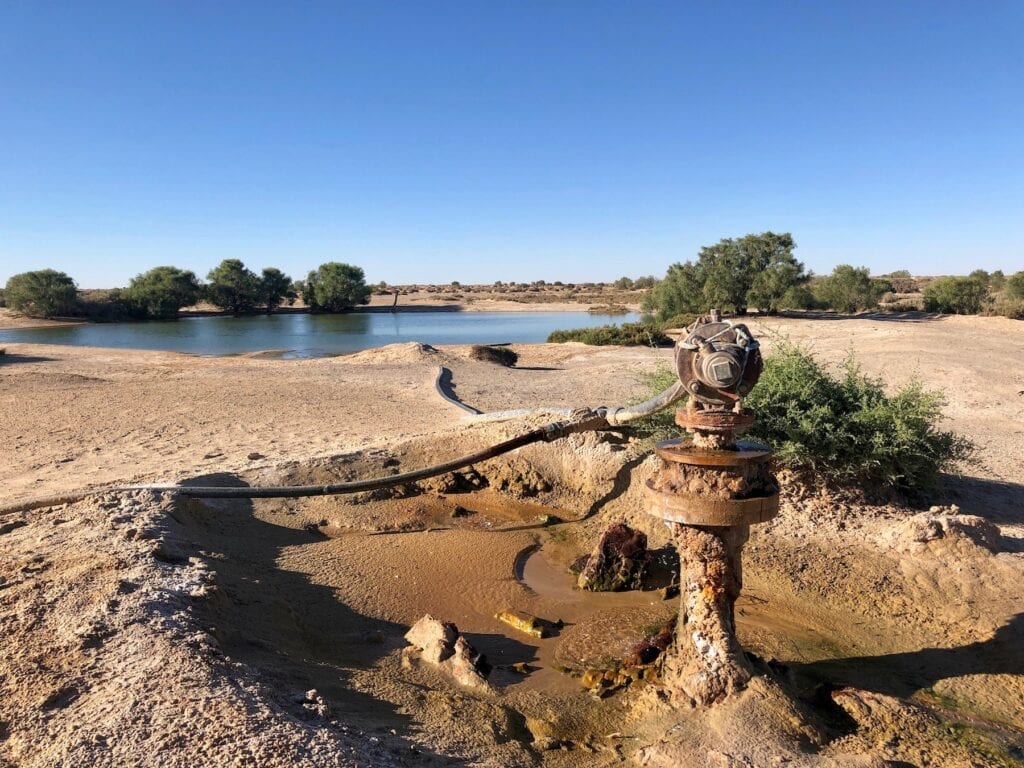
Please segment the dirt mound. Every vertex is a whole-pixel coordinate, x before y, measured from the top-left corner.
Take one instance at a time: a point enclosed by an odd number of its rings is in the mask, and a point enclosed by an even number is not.
[[[26,524],[4,535],[4,545],[12,555],[0,561],[0,606],[5,642],[0,689],[0,764],[24,766],[83,765],[185,766],[234,764],[237,759],[268,766],[365,764],[394,765],[394,758],[369,737],[329,717],[309,711],[283,691],[275,691],[249,669],[224,656],[217,637],[201,618],[209,604],[229,600],[209,559],[200,554],[176,520],[172,502],[143,495],[97,498],[31,515]]]
[[[393,344],[371,349],[340,357],[338,361],[348,364],[366,364],[377,365],[401,362],[421,362],[425,360],[439,360],[444,357],[437,349],[427,344],[416,342],[406,342]]]

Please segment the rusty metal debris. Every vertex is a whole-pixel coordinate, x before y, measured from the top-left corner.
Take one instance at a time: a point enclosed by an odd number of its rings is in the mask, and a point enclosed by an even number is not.
[[[763,366],[758,343],[744,325],[723,321],[716,309],[690,327],[676,345],[676,366],[681,384],[691,396],[686,407],[676,412],[676,423],[688,431],[688,438],[662,442],[655,447],[662,464],[644,488],[645,510],[668,525],[680,557],[680,613],[673,646],[664,664],[663,681],[671,701],[677,705],[711,705],[745,686],[752,671],[735,635],[734,606],[742,585],[742,549],[749,536],[750,525],[770,520],[778,512],[778,486],[770,468],[770,448],[736,439],[754,423],[753,414],[742,408],[742,400],[756,384]]]
[[[500,621],[519,631],[536,638],[544,638],[548,636],[548,631],[545,623],[536,617],[525,612],[508,610],[497,613],[495,617]]]

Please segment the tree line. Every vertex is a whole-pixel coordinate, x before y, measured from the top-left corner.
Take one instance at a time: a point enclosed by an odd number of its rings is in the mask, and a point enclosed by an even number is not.
[[[242,315],[273,312],[285,303],[292,304],[300,297],[312,312],[345,312],[368,302],[371,290],[360,267],[338,262],[328,262],[309,272],[305,280],[296,281],[276,267],[265,268],[258,274],[248,269],[240,259],[226,259],[208,273],[206,283],[201,283],[193,272],[170,266],[159,266],[134,277],[127,287],[114,289],[99,297],[82,297],[73,278],[52,268],[13,275],[7,282],[3,294],[4,304],[31,317],[84,317],[97,320],[148,319],[172,319],[177,317],[181,309],[205,301],[230,314]]]
[[[710,307],[744,315],[750,307],[771,315],[782,310],[826,309],[847,313],[877,308],[885,294],[905,292],[914,281],[905,269],[880,277],[872,276],[868,268],[844,264],[836,266],[830,275],[816,278],[794,255],[795,243],[790,233],[764,233],[724,239],[713,245],[701,248],[696,259],[672,264],[644,299],[644,309],[662,323],[670,324],[673,317],[704,313]],[[1011,317],[1024,318],[1024,271],[1007,277],[1000,271],[977,270],[965,277],[943,277],[929,283],[922,291],[922,308],[932,312],[974,314],[990,311]]]

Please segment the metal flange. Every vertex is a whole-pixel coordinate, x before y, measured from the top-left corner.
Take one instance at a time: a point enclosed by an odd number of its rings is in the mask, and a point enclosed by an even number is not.
[[[732,467],[755,463],[766,463],[772,456],[772,450],[766,446],[750,441],[738,441],[733,449],[715,450],[694,447],[690,441],[682,439],[674,439],[657,442],[654,449],[658,456],[667,462],[707,467]]]
[[[644,486],[645,509],[647,513],[666,521],[696,526],[710,526],[714,527],[747,525],[765,522],[775,517],[779,508],[779,496],[777,492],[768,496],[739,499],[722,499],[703,496],[663,493],[653,487],[651,479]]]
[[[742,411],[707,409],[700,410],[690,407],[678,409],[675,414],[675,421],[677,425],[692,431],[702,431],[716,434],[744,432],[752,426],[755,420],[753,413],[747,409]]]

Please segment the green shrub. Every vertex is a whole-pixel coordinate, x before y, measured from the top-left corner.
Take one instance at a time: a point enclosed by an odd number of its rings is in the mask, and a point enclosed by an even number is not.
[[[925,390],[917,380],[889,395],[880,381],[864,376],[851,356],[838,377],[821,365],[807,350],[785,342],[766,359],[762,377],[744,403],[754,411],[757,420],[749,435],[774,447],[779,464],[795,469],[813,471],[831,482],[870,488],[886,487],[912,498],[932,488],[940,473],[969,458],[974,448],[968,440],[938,427],[944,402],[941,394]],[[638,422],[635,429],[641,436],[659,439],[681,435],[670,409]],[[643,377],[652,394],[664,390],[677,379],[674,371],[666,367]]]
[[[767,359],[764,372],[745,403],[757,414],[751,436],[775,447],[779,461],[786,466],[814,471],[830,479],[862,485],[866,487],[882,485],[913,496],[932,487],[941,472],[970,457],[973,447],[966,439],[938,428],[944,402],[941,393],[926,390],[915,380],[889,395],[880,381],[864,375],[851,355],[841,376],[834,376],[805,350],[786,342]]]
[[[73,279],[66,274],[52,269],[46,269],[13,275],[7,282],[4,291],[6,304],[15,310],[31,317],[43,317],[67,316],[74,312],[77,304],[77,287]]]
[[[936,280],[928,285],[923,291],[925,310],[932,312],[939,312],[953,314],[978,314],[989,299],[986,274],[986,283],[975,277],[947,277]]]
[[[698,313],[687,313],[683,312],[672,316],[658,324],[663,330],[672,329],[679,329],[686,328],[693,324],[700,316]]]
[[[814,285],[815,298],[824,306],[838,312],[855,312],[877,307],[880,297],[892,287],[889,283],[872,279],[869,270],[865,267],[857,268],[843,264],[836,267],[830,275]]]
[[[783,296],[779,303],[780,309],[807,310],[823,308],[821,304],[815,297],[811,289],[805,285],[797,285],[789,288]]]
[[[138,316],[165,319],[177,318],[180,308],[195,304],[200,294],[200,287],[194,273],[169,266],[160,266],[133,277],[123,296],[136,307]]]
[[[1024,271],[1019,271],[1005,280],[1005,292],[1010,298],[1019,299],[1024,299]]]
[[[586,344],[602,346],[609,345],[634,346],[668,346],[674,342],[663,332],[659,326],[652,323],[626,323],[618,326],[613,325],[567,330],[557,330],[551,333],[547,339],[547,343],[580,342]]]
[[[303,300],[312,311],[334,313],[346,312],[358,305],[369,303],[371,289],[365,284],[365,275],[363,269],[346,263],[328,262],[319,266],[316,270],[309,272],[304,286]]]
[[[1024,299],[1010,297],[1004,295],[997,298],[986,310],[986,314],[991,314],[998,315],[1012,319],[1020,320],[1024,319]]]

